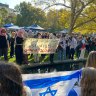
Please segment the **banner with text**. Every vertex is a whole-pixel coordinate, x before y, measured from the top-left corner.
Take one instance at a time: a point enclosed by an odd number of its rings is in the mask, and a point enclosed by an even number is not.
[[[27,38],[24,42],[23,46],[23,50],[24,54],[32,54],[30,53],[37,54],[37,53],[40,54],[46,54],[55,53],[56,49],[57,48],[59,43],[59,39],[41,39],[31,38]]]

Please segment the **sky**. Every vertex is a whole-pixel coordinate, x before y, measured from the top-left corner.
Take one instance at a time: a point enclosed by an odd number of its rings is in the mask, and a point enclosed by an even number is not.
[[[17,4],[21,4],[19,3],[24,1],[27,2],[31,2],[36,0],[0,0],[0,3],[7,4],[10,6],[8,7],[14,9],[14,8]],[[52,8],[58,9],[63,8],[65,7],[57,6]],[[44,9],[45,6],[44,5],[40,8]],[[59,2],[62,2],[62,0],[59,0]]]
[[[33,0],[0,0],[0,3],[7,4],[8,4],[10,8],[14,9],[14,8],[17,4],[21,4],[19,3],[25,1],[27,2],[31,2]]]

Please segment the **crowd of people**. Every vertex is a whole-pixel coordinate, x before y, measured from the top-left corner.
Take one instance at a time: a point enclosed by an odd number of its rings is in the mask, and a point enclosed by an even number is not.
[[[23,53],[23,43],[26,38],[31,38],[48,39],[59,39],[60,41],[56,51],[56,53],[52,54],[49,55],[50,62],[53,63],[54,63],[54,54],[56,54],[58,59],[58,60],[63,61],[61,60],[72,59],[76,59],[74,58],[82,59],[86,57],[84,57],[85,55],[85,51],[88,55],[90,51],[95,51],[96,49],[96,34],[92,35],[87,35],[75,34],[67,35],[69,34],[57,33],[42,32],[34,33],[30,30],[27,32],[23,29],[21,29],[17,31],[7,32],[8,31],[4,28],[1,28],[0,31],[0,56],[3,56],[4,54],[4,60],[7,61],[8,61],[8,51],[10,47],[10,58],[13,58],[15,55],[16,61],[16,63],[19,64],[26,64],[30,63],[28,61],[28,55]],[[39,54],[41,55],[35,54],[31,54],[31,57],[32,55],[34,59],[34,63],[37,62],[39,62],[44,59],[47,54]],[[76,57],[75,55],[76,53]]]

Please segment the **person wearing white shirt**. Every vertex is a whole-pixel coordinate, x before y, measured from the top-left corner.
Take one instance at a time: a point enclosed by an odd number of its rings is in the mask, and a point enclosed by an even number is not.
[[[70,48],[70,58],[68,59],[74,59],[75,50],[77,46],[77,40],[73,37],[71,37]]]

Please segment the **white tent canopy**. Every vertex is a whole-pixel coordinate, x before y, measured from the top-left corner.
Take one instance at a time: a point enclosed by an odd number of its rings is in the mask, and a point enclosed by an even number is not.
[[[12,26],[7,28],[8,29],[13,29],[17,30],[21,28],[18,26]]]
[[[43,30],[45,29],[41,27],[38,25],[34,24],[28,27],[27,28],[35,30]]]
[[[69,31],[66,27],[64,30],[60,31],[60,33],[68,33]]]

